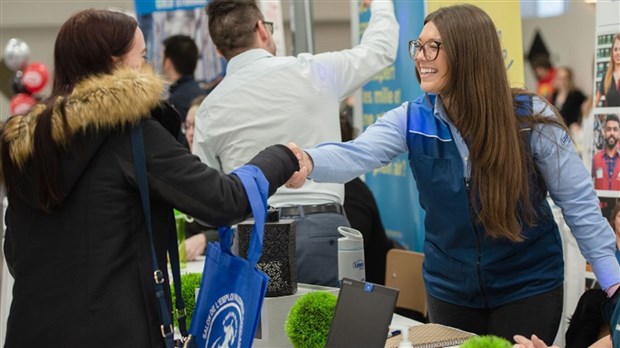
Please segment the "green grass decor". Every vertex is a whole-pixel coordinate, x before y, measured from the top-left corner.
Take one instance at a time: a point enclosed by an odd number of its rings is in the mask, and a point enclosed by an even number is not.
[[[314,291],[301,296],[292,307],[285,323],[285,331],[293,347],[298,348],[322,348],[325,346],[337,302],[337,298],[334,294],[322,291]]]
[[[187,316],[186,322],[188,327],[189,327],[195,307],[196,302],[195,299],[195,289],[200,287],[202,277],[202,273],[189,273],[181,275],[181,293],[186,308]],[[171,283],[172,307],[176,309],[176,299],[174,287]],[[174,325],[177,326],[176,317],[174,320]]]
[[[503,338],[491,335],[486,335],[482,336],[475,336],[470,338],[463,343],[459,348],[511,348],[512,344],[507,340]]]

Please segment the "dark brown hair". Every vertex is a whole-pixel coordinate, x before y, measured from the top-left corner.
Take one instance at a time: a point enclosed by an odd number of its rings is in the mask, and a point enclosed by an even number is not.
[[[46,107],[40,116],[34,132],[34,146],[31,164],[37,178],[36,188],[41,206],[48,210],[59,203],[62,195],[59,158],[60,150],[59,145],[53,140],[52,117],[54,110],[60,114],[63,128],[67,131],[67,116],[65,110],[66,98],[78,83],[85,78],[95,75],[112,73],[115,67],[115,59],[121,58],[131,49],[138,21],[128,15],[118,12],[104,10],[88,9],[75,14],[62,25],[56,39],[54,51],[54,81],[51,96],[45,100]],[[3,178],[10,198],[15,192],[21,169],[11,161],[7,144],[3,141],[1,150]]]
[[[163,42],[164,47],[164,58],[170,58],[175,70],[181,75],[193,75],[196,68],[199,55],[197,46],[195,42],[191,37],[184,35],[175,35],[165,39]]]
[[[484,225],[487,235],[493,237],[503,237],[513,241],[522,241],[521,229],[524,223],[531,226],[535,224],[537,216],[530,199],[531,189],[528,174],[535,170],[527,143],[520,131],[522,122],[562,123],[538,116],[520,117],[516,115],[514,97],[526,91],[511,90],[497,30],[491,19],[484,11],[473,5],[456,5],[438,9],[426,17],[425,23],[433,22],[440,34],[448,63],[447,80],[440,96],[449,102],[447,111],[469,146],[473,189],[479,200],[477,221]]]
[[[208,18],[209,33],[213,41],[217,48],[226,59],[229,60],[239,53],[253,46],[255,40],[254,35],[259,20],[263,20],[264,18],[257,5],[255,0],[212,0],[206,7]]]
[[[531,64],[534,69],[538,68],[542,68],[548,70],[552,68],[553,66],[547,54],[537,54],[532,58],[531,63]]]
[[[357,136],[355,128],[353,127],[352,120],[353,115],[352,112],[352,107],[348,106],[345,102],[342,102],[340,108],[340,117],[341,141],[345,142],[349,141],[353,139]]]
[[[103,10],[89,9],[77,13],[68,19],[62,26],[56,38],[54,53],[54,86],[52,95],[61,95],[73,90],[74,85],[84,78],[94,75],[111,73],[115,66],[114,57],[119,58],[123,56],[131,49],[138,21],[127,15],[119,12]]]

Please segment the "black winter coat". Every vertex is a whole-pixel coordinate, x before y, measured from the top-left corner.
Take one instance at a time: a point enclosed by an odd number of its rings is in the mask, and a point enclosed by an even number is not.
[[[63,202],[48,213],[41,209],[34,187],[38,175],[31,166],[34,132],[42,107],[35,107],[30,115],[13,117],[3,129],[2,146],[8,146],[14,162],[23,167],[18,186],[9,192],[5,254],[15,282],[6,338],[6,347],[163,347],[153,283],[145,221],[136,184],[130,140],[131,124],[143,126],[155,243],[159,265],[166,265],[165,247],[173,206],[187,214],[214,225],[235,223],[246,217],[250,211],[242,184],[235,175],[223,175],[205,165],[178,143],[173,136],[149,115],[148,111],[160,105],[162,82],[152,71],[123,70],[107,76],[92,78],[77,85],[67,102],[68,131],[54,128],[54,134],[64,148],[60,155],[63,183]],[[271,195],[298,167],[296,157],[285,146],[271,146],[250,161],[261,168],[269,182]]]

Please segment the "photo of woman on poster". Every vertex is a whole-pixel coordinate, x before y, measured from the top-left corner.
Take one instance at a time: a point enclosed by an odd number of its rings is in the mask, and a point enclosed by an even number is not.
[[[600,82],[599,88],[597,89],[594,106],[611,107],[620,107],[620,31],[613,36],[611,43],[611,48],[608,50],[604,48],[604,52],[609,52],[609,62],[605,74]],[[604,98],[601,104],[599,104],[603,96]]]

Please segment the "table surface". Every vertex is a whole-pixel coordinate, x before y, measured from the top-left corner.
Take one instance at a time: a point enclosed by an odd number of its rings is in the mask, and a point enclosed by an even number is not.
[[[206,256],[202,255],[196,258],[196,260],[186,262],[185,266],[181,265],[181,272],[182,274],[189,273],[202,273],[204,267],[205,257]]]
[[[421,325],[422,323],[417,321],[400,315],[395,313],[390,324],[390,330],[393,331],[412,326],[417,325]],[[185,266],[181,270],[181,274],[190,273],[202,273],[204,265],[205,256],[199,256],[196,260],[187,262]]]

